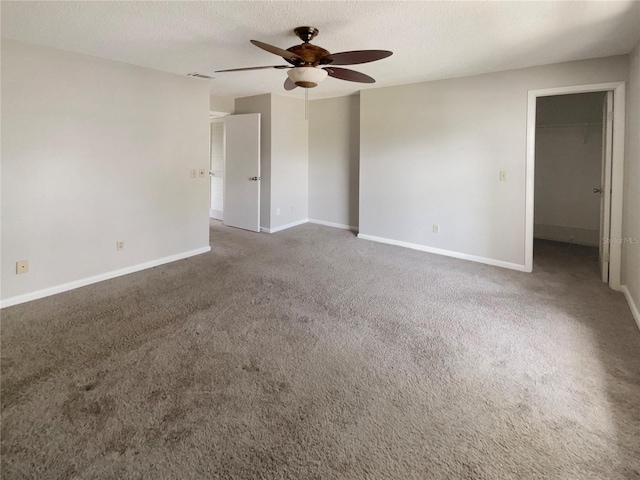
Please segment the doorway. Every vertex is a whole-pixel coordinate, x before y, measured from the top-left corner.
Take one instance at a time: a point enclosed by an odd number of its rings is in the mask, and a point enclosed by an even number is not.
[[[538,250],[543,247],[548,251],[551,247],[547,241],[582,246],[574,249],[555,249],[557,253],[563,252],[567,254],[581,252],[581,258],[597,260],[599,256],[600,238],[608,234],[604,231],[605,223],[602,215],[610,205],[602,206],[605,195],[603,185],[607,179],[602,178],[603,166],[606,162],[603,153],[607,147],[603,143],[603,111],[606,107],[607,92],[584,93],[539,97],[537,101],[535,157],[536,163],[534,197],[534,256],[538,259]],[[601,262],[600,273],[608,277],[608,260]],[[601,258],[606,259],[606,251]]]
[[[224,142],[224,121],[221,119],[211,119],[210,144],[210,178],[211,182],[210,189],[210,204],[209,217],[221,221],[223,220],[224,202],[224,171],[225,165]]]
[[[622,199],[624,144],[624,82],[529,91],[527,135],[526,232],[525,265],[527,271],[533,271],[534,237],[595,247],[597,241],[602,279],[615,289],[620,289],[620,244],[614,240],[621,237],[622,225]]]

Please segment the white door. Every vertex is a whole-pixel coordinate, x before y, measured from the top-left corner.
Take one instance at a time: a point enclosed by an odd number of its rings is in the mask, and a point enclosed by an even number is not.
[[[608,91],[604,99],[603,106],[603,134],[602,143],[603,147],[602,156],[602,163],[601,184],[599,188],[593,190],[601,195],[600,222],[599,263],[602,281],[608,284],[609,275],[610,235],[611,211],[611,187],[612,153],[613,113],[613,91]]]
[[[256,232],[260,232],[260,114],[244,114],[224,117],[225,135],[225,150],[224,201],[223,224]]]

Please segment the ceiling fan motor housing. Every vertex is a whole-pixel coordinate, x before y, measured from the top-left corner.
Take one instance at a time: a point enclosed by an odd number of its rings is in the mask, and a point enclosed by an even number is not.
[[[322,58],[330,54],[330,52],[319,46],[308,43],[303,43],[303,44],[292,46],[286,50],[299,56],[302,60],[290,60],[285,58],[285,60],[292,64],[297,66],[304,65],[310,65],[315,66],[319,65]]]

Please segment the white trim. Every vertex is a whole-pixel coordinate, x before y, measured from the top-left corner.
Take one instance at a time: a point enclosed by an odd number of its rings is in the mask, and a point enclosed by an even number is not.
[[[393,245],[441,255],[490,265],[519,271],[523,272],[527,271],[525,265],[502,261],[485,257],[482,257],[431,247],[423,245],[385,238],[359,233],[356,237],[363,239],[381,243]]]
[[[43,289],[30,293],[8,298],[0,301],[0,309],[53,295],[85,286],[143,270],[190,257],[211,251],[211,247],[208,246],[197,249],[166,257],[135,265],[121,269],[52,287]]]
[[[290,228],[306,223],[310,220],[307,219],[304,219],[297,221],[277,227],[276,227],[269,229],[264,227],[260,227],[260,231],[266,233],[274,233]]]
[[[640,329],[640,310],[636,304],[631,294],[626,285],[621,285],[620,289],[624,294],[632,314],[639,329]]]
[[[209,111],[209,118],[213,123],[213,121],[222,120],[223,117],[230,115],[231,114],[227,112],[213,111]]]
[[[611,219],[610,238],[615,239],[621,239],[622,235],[624,187],[625,121],[625,82],[620,82],[614,90],[613,148],[611,187],[612,191],[611,200]],[[609,275],[609,286],[615,290],[620,290],[621,286],[622,251],[622,243],[612,242],[610,246]]]
[[[525,271],[531,272],[533,268],[534,202],[536,111],[536,97],[568,94],[607,91],[614,91],[614,124],[613,135],[611,217],[611,224],[610,235],[612,239],[621,238],[622,234],[623,175],[624,161],[625,97],[625,82],[612,82],[607,83],[528,90],[526,163],[525,204]],[[615,290],[620,290],[621,266],[621,245],[613,241],[610,245],[609,286]]]
[[[314,219],[308,219],[309,223],[317,224],[335,228],[343,229],[358,232],[358,227],[356,226],[350,226],[345,224],[341,224],[337,223]]]

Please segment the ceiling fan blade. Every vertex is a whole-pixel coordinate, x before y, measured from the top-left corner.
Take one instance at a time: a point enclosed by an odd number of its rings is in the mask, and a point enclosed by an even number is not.
[[[284,85],[284,89],[287,90],[292,90],[298,87],[296,85],[289,77],[285,80]]]
[[[249,40],[252,44],[266,51],[290,60],[295,61],[303,61],[303,59],[298,55],[283,49],[255,40]]]
[[[325,68],[329,76],[339,79],[349,81],[363,83],[375,83],[375,79],[371,77],[360,72],[348,69],[330,66]]]
[[[271,69],[269,68],[280,69],[291,68],[291,66],[289,65],[280,65],[278,66],[266,66],[250,67],[242,68],[228,69],[215,71],[214,73],[230,72],[241,71],[255,70],[264,69]]]
[[[367,63],[383,59],[391,56],[394,52],[383,50],[360,50],[358,51],[352,51],[342,52],[326,55],[320,60],[320,64],[343,65],[349,65]]]

